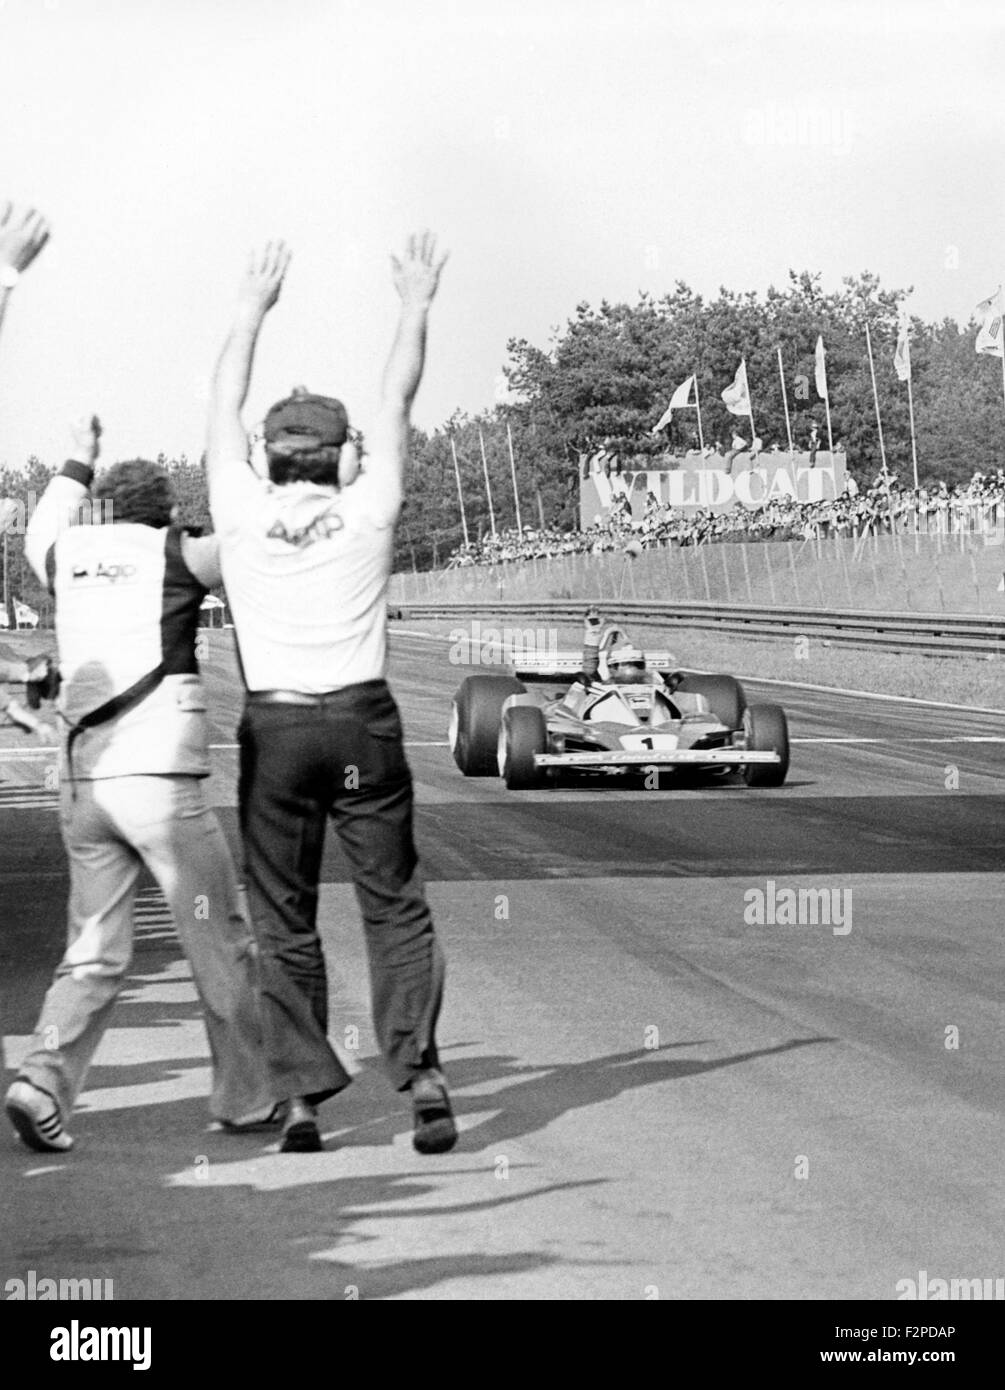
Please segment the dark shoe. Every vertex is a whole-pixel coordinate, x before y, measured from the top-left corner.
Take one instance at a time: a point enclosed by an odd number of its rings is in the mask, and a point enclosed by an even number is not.
[[[438,1070],[421,1071],[411,1085],[414,1127],[413,1145],[417,1152],[424,1154],[435,1154],[447,1152],[455,1146],[458,1135],[444,1077]]]
[[[254,1133],[275,1128],[281,1123],[284,1117],[286,1108],[285,1102],[281,1102],[264,1111],[243,1116],[235,1120],[222,1119],[218,1122],[224,1131],[235,1134]]]
[[[8,1115],[22,1141],[36,1152],[68,1152],[73,1146],[73,1141],[63,1128],[58,1106],[51,1095],[21,1077],[13,1082],[6,1094],[5,1107]]]
[[[280,1152],[320,1152],[323,1147],[317,1123],[315,1108],[298,1096],[289,1100],[284,1123]]]

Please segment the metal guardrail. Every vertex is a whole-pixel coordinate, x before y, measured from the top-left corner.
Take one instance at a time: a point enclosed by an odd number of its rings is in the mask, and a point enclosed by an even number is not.
[[[649,600],[614,601],[596,600],[605,619],[665,627],[700,629],[757,637],[815,637],[823,641],[889,651],[914,651],[936,655],[971,654],[1005,657],[1005,618],[971,615],[868,612],[836,608],[793,608],[709,602],[661,603]],[[431,600],[388,604],[388,615],[394,619],[477,618],[510,616],[527,619],[571,621],[581,617],[590,600],[498,601]]]

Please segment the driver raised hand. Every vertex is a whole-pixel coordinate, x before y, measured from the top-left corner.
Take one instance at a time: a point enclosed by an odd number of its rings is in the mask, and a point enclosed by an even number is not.
[[[602,621],[599,612],[596,607],[591,606],[585,615],[584,626],[582,677],[587,687],[596,678],[599,668],[599,646],[601,637]]]

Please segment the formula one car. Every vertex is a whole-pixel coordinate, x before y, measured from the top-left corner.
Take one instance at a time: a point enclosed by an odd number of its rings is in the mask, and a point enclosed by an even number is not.
[[[697,675],[678,670],[670,653],[643,653],[629,644],[622,630],[610,626],[599,640],[594,672],[584,672],[584,655],[573,653],[552,654],[514,653],[509,675],[481,674],[466,677],[453,700],[448,739],[456,764],[465,776],[499,775],[510,790],[540,787],[568,772],[630,776],[658,777],[660,771],[680,769],[721,776],[739,772],[748,786],[771,787],[783,784],[790,764],[786,713],[775,704],[748,704],[740,682],[727,675]]]

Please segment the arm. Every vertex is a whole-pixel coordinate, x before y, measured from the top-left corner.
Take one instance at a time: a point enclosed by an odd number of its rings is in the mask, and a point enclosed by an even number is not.
[[[72,426],[74,449],[60,472],[51,479],[27,526],[25,540],[25,554],[35,574],[43,584],[50,585],[47,561],[51,549],[61,531],[79,520],[80,507],[88,496],[93,476],[95,462],[100,450],[101,424],[96,416],[84,416]]]
[[[9,202],[0,203],[0,325],[1,329],[9,301],[21,275],[41,251],[49,238],[49,227],[44,218],[33,209],[21,209]]]
[[[372,452],[365,468],[373,482],[394,506],[395,514],[400,503],[402,472],[408,455],[410,412],[423,372],[428,311],[435,295],[446,256],[437,259],[435,237],[425,231],[421,236],[411,235],[403,258],[392,257],[394,285],[401,299],[401,309],[393,345],[383,374],[378,412],[370,441]]]
[[[584,636],[582,670],[581,676],[587,688],[596,678],[599,668],[599,649],[601,629],[601,618],[596,608],[592,607],[587,612],[584,623]]]
[[[240,416],[249,390],[255,348],[265,316],[278,299],[291,254],[282,241],[268,243],[262,252],[255,252],[240,288],[234,318],[213,375],[210,393],[206,466],[211,502],[225,484],[230,470],[247,461],[248,437]]]

